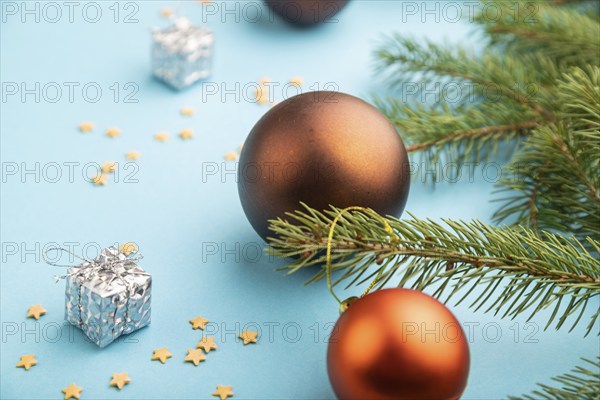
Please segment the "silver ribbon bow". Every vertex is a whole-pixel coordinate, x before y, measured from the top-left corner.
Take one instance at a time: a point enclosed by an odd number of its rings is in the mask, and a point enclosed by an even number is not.
[[[77,269],[65,275],[54,275],[54,278],[57,283],[61,280],[74,276],[82,276],[85,280],[89,280],[95,276],[110,276],[110,281],[100,280],[110,285],[115,279],[119,278],[126,286],[127,283],[123,276],[129,274],[149,275],[148,273],[139,271],[130,271],[131,267],[135,265],[135,261],[143,260],[143,256],[139,254],[135,257],[128,257],[113,247],[103,249],[97,258],[91,260],[81,257],[66,249],[61,247],[54,247],[46,250],[43,255],[44,261],[48,264],[53,266]],[[58,264],[49,260],[47,254],[52,250],[62,251],[84,262],[80,264]]]
[[[195,55],[194,58],[204,54],[204,48],[207,52],[214,40],[211,30],[202,26],[195,26],[187,19],[182,17],[177,19],[173,26],[162,30],[154,29],[153,34],[154,42],[159,43],[168,53],[176,53],[188,55]]]
[[[135,290],[132,286],[124,277],[131,274],[148,276],[151,275],[145,272],[132,269],[136,266],[135,262],[144,258],[140,253],[135,257],[129,257],[124,254],[113,247],[109,247],[102,250],[100,254],[94,259],[88,259],[81,257],[66,249],[61,247],[55,247],[47,249],[44,253],[43,257],[46,263],[53,266],[68,268],[73,269],[65,275],[55,275],[54,278],[57,283],[61,280],[73,277],[81,277],[79,295],[81,297],[82,284],[93,280],[97,281],[96,286],[104,283],[110,286],[115,279],[119,279],[127,289],[129,295]],[[49,252],[55,250],[65,252],[70,255],[84,262],[76,265],[65,264],[58,264],[49,260],[47,256]],[[81,301],[79,301],[79,326],[83,326]],[[125,329],[127,323],[129,312],[129,301],[127,301],[125,312]]]

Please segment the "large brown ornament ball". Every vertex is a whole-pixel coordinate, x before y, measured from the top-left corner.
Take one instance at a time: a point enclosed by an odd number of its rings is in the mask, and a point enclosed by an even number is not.
[[[438,301],[422,292],[406,289],[384,289],[372,293],[352,303],[339,319],[335,326],[328,345],[327,362],[329,378],[335,393],[339,399],[442,400],[458,399],[464,390],[467,382],[470,360],[467,340],[459,323],[450,311]]]
[[[282,18],[288,22],[300,26],[309,26],[331,21],[335,21],[334,17],[346,4],[349,0],[265,0],[266,5]]]
[[[410,181],[410,171],[406,150],[400,137],[390,122],[376,108],[353,96],[337,92],[317,91],[298,95],[281,102],[265,114],[256,124],[246,140],[241,153],[238,170],[238,191],[245,214],[256,231],[264,240],[270,234],[267,221],[301,208],[300,201],[319,210],[329,209],[330,204],[337,207],[358,206],[369,207],[379,213],[399,216],[403,211],[409,191]]]

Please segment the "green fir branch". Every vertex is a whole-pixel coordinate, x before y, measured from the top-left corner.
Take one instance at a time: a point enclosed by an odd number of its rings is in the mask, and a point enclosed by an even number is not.
[[[600,66],[590,66],[583,68],[574,68],[564,75],[562,79],[559,83],[560,102],[562,109],[560,113],[561,118],[567,119],[571,127],[576,130],[582,137],[586,133],[591,133],[586,137],[591,140],[590,144],[597,144],[597,132],[600,131]]]
[[[540,55],[526,55],[510,56],[489,50],[482,56],[476,56],[462,48],[452,49],[448,46],[429,42],[425,44],[410,38],[396,35],[386,41],[376,53],[380,71],[388,75],[392,84],[401,89],[403,98],[375,98],[374,102],[398,129],[408,144],[409,151],[422,153],[422,159],[433,164],[443,155],[449,161],[460,164],[464,162],[485,161],[496,155],[500,144],[507,142],[513,144],[516,137],[527,135],[537,126],[551,123],[556,119],[552,111],[556,108],[554,85],[560,75],[554,64]],[[432,101],[426,90],[430,91],[432,87],[438,90]],[[411,94],[413,101],[406,94],[409,89]]]
[[[586,363],[586,367],[578,366],[569,373],[554,377],[551,379],[562,386],[556,387],[543,384],[538,385],[541,389],[520,397],[510,397],[511,400],[598,400],[600,397],[600,356],[594,360],[583,359]]]
[[[482,24],[491,41],[494,46],[502,45],[505,52],[512,54],[527,54],[538,52],[551,59],[558,65],[563,67],[576,66],[583,66],[597,63],[600,52],[600,32],[597,18],[598,10],[593,10],[594,2],[573,2],[579,7],[557,7],[552,3],[546,0],[530,1],[523,1],[485,0],[487,12],[482,12],[476,16],[475,22]],[[588,6],[589,12],[582,12],[582,7]]]
[[[455,299],[457,305],[471,298],[469,307],[503,317],[513,318],[527,312],[530,318],[543,309],[551,308],[552,312],[545,329],[556,321],[556,330],[571,320],[571,331],[578,324],[591,300],[600,294],[600,263],[576,238],[566,238],[547,232],[541,237],[531,230],[524,228],[495,228],[477,221],[471,222],[443,220],[443,225],[430,220],[386,218],[398,238],[390,238],[381,225],[380,219],[361,212],[351,212],[344,215],[336,226],[332,242],[332,271],[339,275],[335,283],[348,282],[348,286],[365,284],[376,276],[375,287],[380,288],[394,278],[400,287],[408,286],[417,290],[432,288],[433,296],[445,302]],[[288,220],[279,219],[270,221],[274,237],[269,238],[270,252],[279,257],[293,257],[284,269],[291,273],[310,266],[321,266],[310,282],[322,279],[326,272],[323,266],[330,224],[340,210],[333,207],[324,214],[303,204],[305,210],[287,214]],[[591,331],[600,313],[597,308],[587,326],[587,334]],[[600,242],[587,237],[586,242],[596,253],[600,248]],[[370,267],[374,263],[380,266],[374,271]],[[484,290],[475,294],[478,286]]]
[[[562,104],[558,101],[562,88],[558,87],[561,76],[570,66],[597,65],[600,52],[600,29],[598,8],[590,2],[577,2],[578,6],[558,7],[546,1],[509,2],[499,0],[485,3],[475,21],[482,25],[491,42],[480,56],[462,47],[423,41],[397,34],[386,39],[375,53],[379,73],[387,77],[392,86],[402,91],[402,98],[379,97],[374,101],[399,130],[413,152],[422,153],[422,160],[434,163],[443,155],[448,161],[460,164],[468,161],[487,160],[495,157],[500,144],[508,141],[510,150],[516,150],[520,142],[512,140],[518,137],[529,136],[534,128],[556,122],[556,111]],[[419,101],[409,101],[407,93],[429,105],[418,105]],[[488,15],[490,8],[494,10],[494,19]],[[515,132],[511,127],[527,126]]]
[[[498,185],[499,191],[504,197],[497,200],[501,202],[501,206],[494,216],[495,221],[500,223],[513,221],[515,225],[526,225],[536,229],[564,232],[569,232],[581,240],[589,236],[598,238],[600,233],[600,67],[590,67],[586,70],[576,68],[566,75],[559,85],[560,91],[559,99],[563,105],[560,114],[560,123],[537,128],[514,157],[508,167],[509,174],[501,179]]]
[[[513,56],[489,48],[480,56],[460,46],[451,46],[446,43],[440,44],[420,39],[416,39],[396,34],[385,40],[375,54],[379,72],[388,76],[392,84],[406,86],[406,82],[431,84],[444,83],[444,88],[449,86],[449,81],[461,84],[470,89],[469,96],[463,96],[463,102],[472,103],[474,98],[478,101],[490,101],[499,102],[504,100],[519,103],[548,118],[552,117],[551,113],[544,109],[540,101],[548,96],[547,87],[555,81],[560,72],[554,63],[539,54],[521,54]]]
[[[407,152],[419,154],[422,162],[435,165],[442,158],[460,165],[466,162],[479,163],[488,161],[492,154],[497,154],[502,144],[510,144],[517,138],[526,136],[534,128],[544,122],[535,112],[511,103],[481,103],[471,107],[462,107],[454,108],[446,103],[440,103],[436,108],[417,104],[412,105],[394,98],[375,99],[376,105],[402,133],[403,138],[407,141]],[[505,146],[507,156],[511,155],[516,146]]]

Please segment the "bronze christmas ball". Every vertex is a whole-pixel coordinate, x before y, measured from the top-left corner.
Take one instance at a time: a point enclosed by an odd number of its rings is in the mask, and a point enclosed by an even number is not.
[[[352,303],[340,317],[334,328],[329,341],[327,356],[327,367],[330,382],[338,399],[441,400],[459,399],[466,386],[470,363],[468,342],[458,321],[445,306],[433,298],[419,291],[395,288],[376,291]]]
[[[287,22],[300,26],[309,26],[319,24],[327,21],[331,21],[334,17],[346,4],[349,0],[265,0],[266,5],[276,14],[283,18]]]
[[[244,211],[254,229],[264,240],[269,235],[268,220],[283,217],[285,212],[290,212],[301,208],[300,201],[319,210],[329,209],[330,204],[337,207],[358,206],[369,207],[381,214],[399,216],[403,211],[409,191],[410,181],[410,171],[407,154],[403,142],[392,124],[376,108],[356,97],[338,92],[316,91],[298,95],[281,102],[270,110],[256,123],[243,145],[238,168],[238,191]]]

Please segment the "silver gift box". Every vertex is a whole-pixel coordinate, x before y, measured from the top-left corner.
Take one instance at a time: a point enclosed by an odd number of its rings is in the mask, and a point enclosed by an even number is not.
[[[109,247],[101,251],[100,255],[95,259],[70,268],[66,277],[66,320],[72,324],[80,327],[89,339],[100,347],[105,347],[120,336],[132,332],[150,324],[151,304],[151,276],[138,266],[135,262],[113,247]]]
[[[154,29],[152,35],[153,42],[152,53],[153,72],[156,77],[177,89],[182,89],[210,75],[214,36],[211,30],[203,26],[194,26],[187,18],[178,18],[173,25],[165,29]]]

